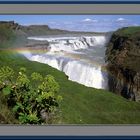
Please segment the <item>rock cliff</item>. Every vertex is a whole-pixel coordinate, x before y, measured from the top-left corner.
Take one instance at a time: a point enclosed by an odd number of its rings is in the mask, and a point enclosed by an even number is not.
[[[106,54],[106,60],[108,63],[108,69],[110,73],[111,77],[109,77],[109,83],[110,89],[111,91],[121,95],[126,98],[132,100],[139,101],[140,99],[140,27],[127,27],[118,30],[115,32],[113,34],[109,43],[107,47]]]

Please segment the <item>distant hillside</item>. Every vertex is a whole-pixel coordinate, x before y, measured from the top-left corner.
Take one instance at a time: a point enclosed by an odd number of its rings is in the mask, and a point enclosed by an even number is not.
[[[11,39],[12,37],[13,39],[14,33],[14,29],[13,31],[14,27],[13,29],[12,24],[8,24],[4,22],[0,22],[0,43],[6,42],[6,41]]]
[[[0,21],[0,26],[6,25],[9,28],[15,31],[19,31],[21,33],[22,31],[22,33],[27,35],[28,36],[33,36],[44,35],[65,34],[69,34],[67,33],[72,34],[94,34],[98,35],[102,34],[106,34],[106,32],[86,32],[70,31],[57,29],[53,29],[51,28],[47,25],[31,25],[27,26],[19,25],[20,24],[13,22],[15,21]]]
[[[25,33],[26,33],[27,36],[35,36],[46,35],[61,34],[68,33],[68,31],[56,29],[52,29],[47,25],[31,25],[29,26],[20,26],[20,30],[21,30]]]
[[[8,44],[10,48],[10,43],[11,45],[14,41],[16,37],[15,28],[14,28],[12,23],[8,24],[6,23],[8,22],[0,22],[0,48],[4,48],[8,46]]]

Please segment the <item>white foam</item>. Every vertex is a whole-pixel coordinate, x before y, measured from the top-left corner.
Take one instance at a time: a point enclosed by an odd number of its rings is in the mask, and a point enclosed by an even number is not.
[[[69,80],[74,81],[89,87],[92,87],[100,89],[107,89],[107,78],[103,73],[101,70],[101,66],[97,67],[94,67],[88,64],[86,64],[82,62],[74,60],[66,59],[64,57],[52,56],[45,54],[47,55],[35,55],[30,58],[31,61],[36,61],[47,64],[61,71],[62,71],[68,76]]]
[[[80,60],[75,60],[77,59],[66,57],[68,56],[63,55],[62,51],[71,52],[69,51],[74,52],[75,50],[84,49],[90,48],[90,47],[94,49],[94,47],[104,47],[108,40],[106,37],[107,36],[83,36],[81,37],[60,37],[55,38],[37,37],[30,37],[27,39],[40,40],[44,41],[45,40],[49,42],[49,46],[50,50],[48,53],[32,55],[31,54],[27,56],[25,55],[28,59],[32,61],[36,61],[47,64],[59,70],[64,72],[68,77],[68,79],[79,83],[89,87],[92,87],[100,89],[107,89],[108,87],[108,81],[107,74],[103,72],[102,73],[101,66],[98,66],[98,67],[85,62],[81,62]],[[61,52],[59,53],[54,53],[56,52]],[[103,50],[105,49],[100,48]]]
[[[74,50],[85,49],[91,47],[97,46],[102,47],[106,42],[107,41],[105,36],[83,36],[81,37],[65,37],[53,38],[37,37],[28,37],[28,39],[35,40],[45,41],[45,40],[49,42],[49,47],[48,45],[49,50],[53,52],[60,51],[68,51],[70,52]]]

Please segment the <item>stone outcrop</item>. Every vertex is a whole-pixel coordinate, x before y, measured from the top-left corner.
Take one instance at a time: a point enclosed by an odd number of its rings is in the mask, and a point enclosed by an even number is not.
[[[10,28],[14,30],[18,30],[20,28],[19,24],[18,24],[13,21],[0,21],[0,25],[3,25],[7,27],[8,28]]]
[[[106,52],[106,60],[108,63],[108,69],[110,73],[109,82],[110,91],[114,92],[121,95],[126,98],[132,100],[139,101],[140,99],[140,28],[136,28],[138,29],[136,31],[133,31],[133,28],[135,29],[135,27],[129,27],[131,28],[124,28],[117,31],[113,34],[109,44],[108,44]]]

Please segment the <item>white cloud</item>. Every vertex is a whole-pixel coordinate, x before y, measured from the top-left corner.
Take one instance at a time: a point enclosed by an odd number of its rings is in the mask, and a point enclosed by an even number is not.
[[[94,20],[89,18],[87,18],[81,21],[86,22],[98,22],[98,20]]]
[[[115,30],[122,27],[134,26],[138,26],[139,24],[134,23],[134,21],[132,21],[132,20],[128,18],[124,18],[120,16],[120,17],[115,19],[109,18],[104,18],[99,20],[95,20],[97,19],[93,17],[89,18],[84,18],[81,20],[69,21],[53,22],[54,21],[50,22],[49,23],[50,27],[55,28],[68,30],[79,31],[95,31],[99,32],[106,31],[110,31]]]
[[[89,22],[93,20],[91,19],[87,18],[82,21],[84,22]]]
[[[115,21],[121,22],[126,20],[127,19],[121,18],[119,18]]]

